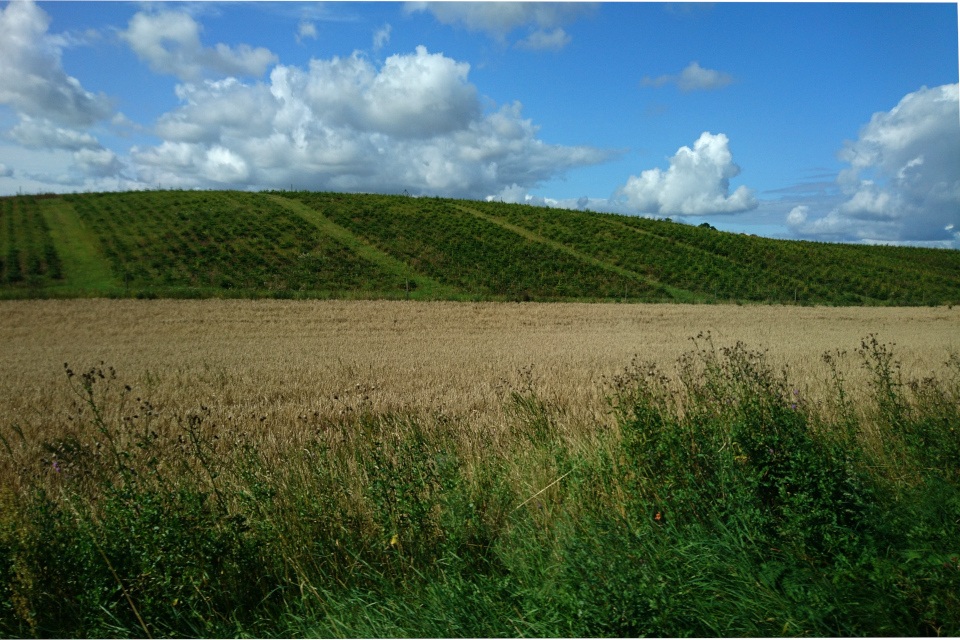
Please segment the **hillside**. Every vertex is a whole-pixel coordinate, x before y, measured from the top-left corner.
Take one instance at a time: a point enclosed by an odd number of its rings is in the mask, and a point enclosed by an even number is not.
[[[773,240],[642,218],[477,201],[337,193],[273,192],[150,191],[52,196],[19,196],[0,199],[0,298],[75,297],[301,297],[523,300],[598,300],[779,303],[856,305],[867,304],[918,305],[960,302],[960,251]]]

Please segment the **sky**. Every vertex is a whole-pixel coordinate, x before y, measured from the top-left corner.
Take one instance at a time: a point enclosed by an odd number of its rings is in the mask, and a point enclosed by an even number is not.
[[[957,3],[766,3],[280,2],[16,2],[0,3],[0,195],[150,189],[299,189],[484,199],[649,216],[771,237],[843,242],[904,244],[960,249],[960,58]]]

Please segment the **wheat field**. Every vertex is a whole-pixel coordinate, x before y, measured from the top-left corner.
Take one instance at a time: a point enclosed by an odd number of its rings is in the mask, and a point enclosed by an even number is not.
[[[655,363],[670,375],[678,356],[694,347],[691,338],[708,331],[716,348],[742,341],[751,349],[765,349],[774,368],[788,367],[789,378],[811,401],[825,397],[829,372],[820,355],[836,349],[849,351],[844,364],[850,390],[862,392],[867,379],[853,352],[871,332],[894,347],[905,380],[939,374],[949,354],[960,351],[960,308],[844,308],[780,306],[487,303],[386,301],[82,300],[10,301],[0,305],[0,425],[18,424],[32,432],[56,430],[74,403],[63,365],[79,370],[104,363],[117,371],[117,383],[131,385],[133,395],[149,400],[158,412],[210,408],[219,419],[255,429],[267,440],[287,440],[305,425],[321,420],[341,420],[361,411],[407,413],[468,421],[477,428],[494,429],[501,424],[510,393],[530,389],[562,410],[560,422],[573,431],[610,420],[607,402],[612,378],[634,360]]]
[[[222,637],[578,636],[677,634],[759,636],[957,633],[956,488],[960,310],[949,308],[838,308],[714,305],[544,304],[377,301],[88,300],[0,302],[0,537],[4,635],[68,637],[175,635]],[[619,599],[675,607],[659,619],[650,612],[624,617]],[[939,382],[901,388],[891,349],[904,382],[935,376]],[[789,566],[782,585],[767,581],[771,566]],[[835,402],[837,372],[845,379],[846,402]],[[571,632],[587,598],[593,613]],[[648,378],[645,363],[655,363],[664,376]],[[903,563],[920,549],[930,561]],[[770,376],[784,366],[789,386]],[[835,369],[821,358],[832,351]]]

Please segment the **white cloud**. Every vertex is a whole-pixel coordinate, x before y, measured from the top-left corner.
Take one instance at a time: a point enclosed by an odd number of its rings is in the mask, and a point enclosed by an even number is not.
[[[727,73],[700,67],[697,61],[693,61],[678,75],[663,75],[655,79],[644,77],[640,83],[644,86],[651,86],[658,87],[668,84],[676,84],[678,89],[683,92],[702,90],[706,91],[719,89],[729,85],[734,81],[733,76]]]
[[[206,81],[198,85],[189,84],[176,86],[176,95],[185,105],[160,117],[153,132],[162,139],[181,142],[215,142],[223,138],[268,135],[272,130],[272,121],[279,107],[276,97],[271,93],[269,87],[263,84],[245,85],[233,77],[218,81]]]
[[[683,145],[670,160],[670,166],[665,172],[658,168],[643,171],[639,177],[631,175],[626,184],[617,189],[613,199],[634,212],[668,216],[696,216],[723,213],[727,214],[743,212],[756,208],[758,204],[751,189],[741,185],[729,196],[729,180],[740,173],[740,168],[733,162],[728,139],[724,134],[713,135],[705,131],[695,143],[692,150]]]
[[[145,60],[155,72],[175,75],[182,80],[197,81],[203,77],[205,72],[228,76],[240,76],[261,77],[270,65],[278,62],[278,56],[263,47],[253,48],[244,43],[233,48],[219,42],[215,47],[202,47],[199,36],[201,27],[190,15],[182,12],[163,11],[156,13],[137,12],[128,23],[128,29],[119,33],[141,60]]]
[[[550,32],[539,30],[532,33],[525,39],[517,42],[515,47],[530,50],[536,50],[559,51],[571,42],[571,38],[563,29],[559,27]]]
[[[88,126],[110,115],[112,108],[110,100],[102,93],[96,95],[85,90],[77,79],[67,75],[61,64],[63,38],[47,34],[51,18],[31,1],[9,2],[0,13],[0,104],[7,104],[20,113],[39,118],[45,118],[68,126]]]
[[[526,188],[516,184],[512,184],[493,195],[488,195],[485,199],[489,201],[518,204],[527,204],[533,206],[580,210],[588,209],[592,211],[622,212],[622,207],[611,200],[592,198],[585,196],[574,199],[556,199],[548,197],[534,196],[528,193]]]
[[[12,177],[13,173],[12,169],[8,167],[4,164],[0,162],[0,177]]]
[[[670,159],[670,166],[665,172],[658,168],[643,171],[639,177],[631,175],[626,184],[618,187],[610,199],[583,197],[572,199],[557,199],[531,195],[521,184],[511,184],[485,197],[489,201],[499,201],[569,209],[599,211],[635,215],[683,217],[741,213],[755,209],[759,206],[752,190],[742,185],[729,195],[729,180],[740,173],[740,168],[732,160],[728,138],[723,134],[714,135],[705,131],[691,148],[684,146]],[[790,214],[795,219],[805,214],[807,207],[798,207]]]
[[[594,5],[572,2],[469,2],[407,2],[404,9],[408,13],[427,11],[443,24],[460,25],[472,31],[482,31],[500,42],[504,42],[508,34],[516,28],[524,26],[532,27],[533,31],[522,47],[532,49],[543,48],[555,50],[570,42],[570,37],[558,27],[594,10]],[[554,29],[549,34],[546,29]],[[534,46],[539,43],[545,46]]]
[[[83,174],[87,176],[100,177],[112,176],[119,172],[121,167],[120,162],[116,155],[113,151],[106,149],[94,149],[84,148],[74,153],[74,162],[77,169]]]
[[[130,134],[130,130],[138,132],[143,131],[144,128],[139,124],[132,121],[123,112],[117,112],[110,120],[111,124],[115,127],[115,133],[122,137],[126,137]]]
[[[315,24],[303,17],[298,24],[298,30],[296,36],[296,41],[300,44],[305,38],[310,38],[316,40],[318,37],[318,33]]]
[[[143,181],[174,186],[210,186],[217,183],[255,187],[279,187],[293,183],[302,188],[354,191],[397,192],[481,197],[515,183],[528,188],[577,167],[609,160],[611,152],[584,146],[571,147],[546,144],[537,139],[538,128],[523,116],[519,102],[485,114],[476,87],[467,81],[470,66],[419,47],[411,54],[389,56],[378,68],[358,52],[348,58],[312,59],[307,69],[279,64],[270,74],[269,83],[246,84],[234,78],[177,86],[177,93],[184,105],[160,118],[153,132],[166,141],[158,146],[131,150]]]
[[[28,148],[77,150],[84,149],[98,149],[102,148],[97,139],[90,134],[60,127],[45,119],[34,119],[24,115],[18,124],[3,134],[7,138]]]
[[[392,29],[391,24],[387,23],[375,32],[373,38],[373,46],[374,50],[379,50],[386,44],[389,42]]]
[[[476,88],[465,80],[471,65],[457,62],[440,54],[429,54],[424,46],[418,46],[414,55],[394,55],[387,58],[379,72],[360,55],[328,60],[312,60],[306,73],[295,67],[286,67],[272,76],[274,97],[284,100],[301,101],[328,124],[346,126],[363,131],[374,131],[400,137],[423,137],[461,129],[480,116],[481,108]]]
[[[786,220],[788,225],[792,227],[803,225],[807,220],[809,211],[809,207],[804,205],[800,205],[793,208],[788,214]]]
[[[799,235],[826,240],[863,240],[891,242],[912,241],[945,241],[954,239],[953,227],[960,226],[960,86],[953,84],[929,89],[925,87],[906,96],[890,111],[876,113],[860,131],[857,141],[847,141],[837,157],[850,164],[836,179],[848,199],[819,219],[788,220],[788,225]]]

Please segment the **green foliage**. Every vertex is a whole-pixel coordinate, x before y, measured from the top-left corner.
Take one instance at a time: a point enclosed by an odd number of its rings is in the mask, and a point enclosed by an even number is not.
[[[396,297],[513,300],[610,300],[855,305],[938,305],[960,300],[960,253],[954,250],[832,244],[776,240],[718,231],[706,223],[698,227],[638,217],[490,202],[362,194],[279,192],[268,195],[243,192],[152,191],[34,197],[0,198],[0,297],[24,297],[92,295],[135,296],[142,292],[162,297]],[[57,223],[52,235],[42,211]]]
[[[415,271],[469,293],[516,300],[556,300],[574,298],[602,299],[621,298],[624,288],[623,275],[586,262],[541,242],[534,241],[454,206],[448,200],[366,195],[344,196],[340,194],[297,192],[295,197],[353,233],[368,240],[386,253],[406,263]],[[633,299],[660,299],[668,296],[662,288],[650,286],[645,280],[633,278],[629,285]]]
[[[135,193],[101,194],[97,197],[67,196],[84,222],[98,233],[104,252],[126,290],[147,291],[158,289],[166,296],[189,297],[188,292],[225,295],[238,291],[260,291],[275,297],[293,297],[295,292],[322,292],[398,290],[401,285],[393,275],[353,253],[336,240],[319,232],[314,226],[263,195],[233,192],[145,192]]]
[[[3,254],[0,258],[0,283],[6,283],[7,288],[19,289],[25,286],[33,289],[55,283],[63,278],[62,263],[53,243],[48,225],[41,213],[36,196],[18,196],[0,199],[0,245]]]
[[[960,359],[951,358],[955,378],[902,383],[892,347],[868,335],[856,355],[875,383],[873,401],[857,408],[844,401],[842,379],[834,375],[838,410],[828,419],[765,362],[764,355],[740,344],[718,350],[704,335],[681,361],[683,392],[676,393],[656,369],[636,363],[617,378],[611,403],[620,429],[597,434],[594,448],[571,450],[559,434],[556,407],[527,385],[511,394],[511,448],[495,455],[490,433],[471,445],[490,452],[467,467],[456,424],[430,429],[409,416],[364,414],[344,423],[317,423],[314,435],[284,450],[281,464],[263,453],[240,424],[218,428],[204,406],[163,418],[152,404],[117,384],[115,373],[101,364],[79,375],[66,368],[78,409],[38,459],[27,455],[26,436],[15,424],[4,427],[0,459],[7,482],[0,489],[0,634],[15,636],[497,636],[597,636],[954,635],[960,632],[960,442]]]
[[[878,247],[776,240],[731,233],[718,233],[707,222],[697,227],[644,218],[489,202],[469,203],[472,207],[614,265],[654,278],[659,282],[709,298],[846,305],[879,302],[887,304],[942,304],[957,297],[960,278],[960,252],[902,247]]]
[[[865,366],[874,373],[876,426],[883,432],[880,440],[893,446],[878,459],[845,424],[817,423],[785,378],[772,375],[761,355],[741,346],[716,351],[708,344],[687,360],[687,403],[680,412],[655,370],[633,369],[621,382],[617,408],[622,418],[621,467],[628,490],[621,517],[602,510],[587,519],[569,543],[568,582],[576,589],[570,612],[580,623],[575,635],[821,635],[918,635],[955,632],[960,624],[957,520],[960,514],[956,460],[928,457],[913,447],[899,448],[925,421],[906,418],[906,412],[948,414],[932,440],[952,439],[957,422],[956,384],[927,382],[938,402],[920,394],[910,401],[899,386],[889,348],[870,337],[860,352]],[[901,473],[914,476],[905,486]]]

